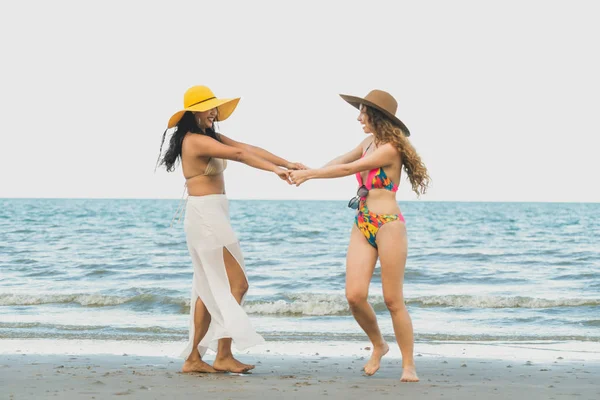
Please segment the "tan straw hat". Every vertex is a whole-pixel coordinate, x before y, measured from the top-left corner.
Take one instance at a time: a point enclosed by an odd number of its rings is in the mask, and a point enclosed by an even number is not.
[[[214,108],[218,109],[217,121],[222,121],[228,118],[236,108],[240,98],[218,99],[208,87],[204,86],[193,86],[186,91],[184,95],[184,109],[177,112],[169,119],[168,128],[171,128],[177,125],[180,120],[186,111],[195,112],[203,112]]]
[[[381,90],[373,90],[363,98],[347,95],[340,94],[341,97],[347,102],[359,110],[361,104],[363,104],[375,108],[383,113],[395,124],[401,128],[406,136],[410,136],[410,131],[402,121],[395,116],[397,109],[397,102],[391,94]]]

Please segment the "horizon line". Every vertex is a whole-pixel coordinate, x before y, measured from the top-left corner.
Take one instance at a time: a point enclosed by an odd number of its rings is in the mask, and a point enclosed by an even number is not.
[[[521,200],[433,200],[408,199],[404,200],[397,200],[397,202],[408,202],[415,203],[419,202],[432,203],[517,203],[560,204],[600,204],[600,201],[557,201]],[[171,201],[181,201],[183,198],[163,198],[141,197],[0,197],[0,200],[133,200],[154,201],[158,200]],[[315,201],[333,201],[340,202],[349,200],[347,199],[334,199],[330,198],[314,199],[293,199],[289,198],[285,199],[261,198],[238,198],[232,197],[227,200],[240,201]]]

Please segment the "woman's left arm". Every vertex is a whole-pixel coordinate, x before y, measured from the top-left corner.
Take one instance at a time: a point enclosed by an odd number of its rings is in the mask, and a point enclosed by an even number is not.
[[[292,171],[290,175],[292,182],[297,186],[311,179],[324,179],[337,178],[352,175],[358,172],[366,171],[381,167],[385,167],[390,165],[399,157],[397,149],[391,144],[387,143],[376,150],[371,154],[365,157],[350,163],[328,166],[318,169],[298,171]]]
[[[266,150],[259,147],[244,143],[236,141],[224,135],[220,134],[220,136],[224,144],[234,147],[243,149],[249,151],[262,158],[280,167],[283,167],[289,169],[306,169],[305,165],[298,163],[293,163],[286,160],[271,153]]]

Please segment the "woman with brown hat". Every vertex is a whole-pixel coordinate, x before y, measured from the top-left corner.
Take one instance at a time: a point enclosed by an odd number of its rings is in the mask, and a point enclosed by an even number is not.
[[[206,86],[194,86],[186,91],[184,98],[184,109],[176,113],[169,119],[168,128],[176,128],[169,142],[169,147],[163,157],[162,152],[166,131],[163,135],[158,164],[164,165],[169,172],[175,170],[176,162],[180,160],[188,192],[184,224],[187,244],[193,263],[193,275],[190,317],[189,342],[182,355],[185,359],[182,372],[215,372],[219,371],[246,372],[255,366],[239,362],[233,357],[231,347],[233,341],[239,351],[263,342],[263,338],[255,331],[241,306],[248,288],[248,284],[243,257],[238,240],[230,224],[228,202],[226,197],[223,172],[227,165],[227,160],[237,161],[262,170],[273,172],[281,179],[289,183],[289,169],[306,168],[300,164],[291,163],[261,148],[238,142],[216,132],[214,122],[225,120],[232,114],[240,99],[219,99]],[[208,347],[217,352],[212,366],[201,360]]]
[[[356,174],[359,185],[357,196],[350,200],[348,207],[358,210],[352,230],[347,255],[346,284],[346,296],[353,315],[373,344],[373,354],[363,369],[367,375],[373,375],[379,368],[381,358],[390,350],[378,327],[375,312],[367,300],[370,281],[378,258],[381,265],[381,277],[384,300],[391,315],[395,335],[401,351],[403,370],[401,382],[415,382],[419,380],[416,372],[413,355],[414,341],[412,322],[404,303],[403,284],[407,250],[407,238],[404,218],[401,213],[395,197],[403,167],[414,191],[419,195],[426,192],[430,179],[425,166],[408,139],[410,132],[403,122],[396,117],[397,102],[389,93],[374,89],[364,98],[341,95],[344,100],[360,110],[358,120],[362,125],[363,131],[370,136],[349,152],[336,158],[320,169],[296,171],[290,173],[291,180],[297,186],[310,179],[336,178]]]

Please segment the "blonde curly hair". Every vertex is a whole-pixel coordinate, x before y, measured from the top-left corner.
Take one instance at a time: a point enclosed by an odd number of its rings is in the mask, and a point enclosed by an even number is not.
[[[380,111],[372,107],[362,105],[366,108],[366,112],[370,124],[373,128],[373,133],[375,141],[377,145],[391,143],[395,146],[400,155],[402,164],[406,172],[414,192],[419,196],[426,193],[431,180],[426,167],[414,148],[401,128],[395,124]]]

